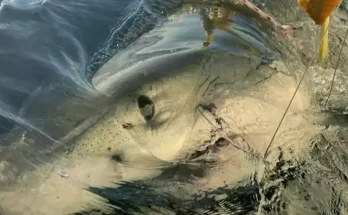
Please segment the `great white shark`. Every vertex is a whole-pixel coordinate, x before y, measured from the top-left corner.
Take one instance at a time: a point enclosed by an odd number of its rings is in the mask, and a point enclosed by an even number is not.
[[[185,192],[174,194],[183,199],[198,192],[227,187],[232,188],[255,177],[255,183],[261,183],[267,176],[267,170],[277,167],[280,155],[283,162],[306,155],[312,146],[312,139],[322,131],[323,127],[313,115],[312,94],[306,86],[300,87],[271,147],[266,161],[263,156],[291,98],[297,86],[298,82],[295,75],[289,75],[285,62],[280,58],[276,59],[267,42],[262,40],[263,32],[241,25],[244,29],[233,28],[236,35],[217,32],[211,49],[200,50],[201,43],[205,40],[204,31],[197,16],[183,14],[176,23],[167,23],[150,32],[110,59],[91,80],[95,88],[109,97],[113,104],[105,108],[105,113],[94,123],[80,134],[72,139],[53,161],[36,167],[34,171],[27,172],[19,179],[0,193],[0,206],[5,214],[72,214],[87,208],[90,203],[99,209],[99,213],[106,213],[111,210],[105,200],[89,190],[90,187],[122,187],[122,182],[143,181],[150,180],[159,176],[168,169],[178,165],[204,163],[202,173],[191,177],[187,176]],[[181,41],[180,36],[190,38],[187,43]],[[297,69],[305,68],[299,60]],[[174,174],[171,179],[174,184],[177,179]],[[191,174],[193,170],[189,168],[187,175]],[[232,44],[230,50],[226,44]],[[175,186],[168,182],[166,186]],[[161,213],[153,211],[149,214]]]

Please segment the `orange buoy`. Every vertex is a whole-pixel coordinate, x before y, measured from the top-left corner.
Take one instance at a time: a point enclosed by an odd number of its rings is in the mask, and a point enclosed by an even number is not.
[[[319,55],[322,62],[326,60],[328,51],[328,44],[329,38],[328,40],[329,35],[328,31],[329,21],[329,17],[335,8],[339,5],[340,1],[341,0],[297,0],[299,6],[313,19],[316,24],[321,26],[321,35],[322,39],[319,52]]]
[[[339,5],[340,1],[341,0],[297,0],[297,1],[299,5],[314,21],[317,25],[322,25],[331,14],[335,8]]]

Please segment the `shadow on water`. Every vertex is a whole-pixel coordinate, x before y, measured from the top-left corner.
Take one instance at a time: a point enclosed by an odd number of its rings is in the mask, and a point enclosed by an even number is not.
[[[201,191],[191,196],[186,196],[187,185],[192,186],[192,180],[180,181],[174,179],[175,175],[189,175],[187,171],[176,172],[181,165],[163,170],[162,174],[153,179],[143,181],[125,182],[117,184],[115,188],[109,187],[89,187],[87,190],[96,195],[105,199],[106,203],[91,203],[74,215],[111,214],[115,215],[148,214],[206,215],[215,214],[253,214],[261,209],[268,214],[286,214],[291,213],[323,215],[328,214],[343,215],[348,205],[345,196],[345,191],[348,187],[347,158],[347,141],[344,137],[340,140],[332,141],[323,132],[312,139],[312,149],[307,159],[285,161],[281,154],[275,167],[267,172],[265,178],[261,184],[256,181],[257,175],[251,176],[249,180],[239,182],[236,187],[220,187],[214,190]],[[326,197],[313,195],[317,192],[326,193]]]
[[[175,214],[179,215],[200,214],[211,214],[212,212],[222,210],[217,206],[225,205],[224,210],[227,212],[239,212],[237,214],[245,214],[248,212],[254,211],[257,205],[257,194],[258,188],[255,186],[245,186],[232,189],[224,188],[219,188],[213,191],[206,191],[193,196],[194,201],[185,201],[180,198],[170,194],[166,194],[156,191],[160,187],[152,185],[150,186],[141,182],[126,182],[119,188],[88,188],[89,191],[97,195],[106,199],[110,207],[107,213],[103,213],[100,209],[85,210],[74,214],[75,215],[104,214],[115,214],[125,215],[137,213],[138,214],[149,214],[153,213],[160,214]]]
[[[305,162],[300,162],[290,168],[284,169],[290,162],[283,160],[281,156],[278,162],[274,169],[270,170],[267,179],[267,185],[257,183],[257,175],[250,176],[249,180],[241,181],[237,186],[233,187],[224,186],[213,190],[204,191],[200,191],[192,195],[185,193],[190,186],[193,187],[196,179],[205,177],[204,171],[210,167],[205,166],[198,169],[201,171],[194,170],[187,164],[178,164],[173,167],[165,169],[160,175],[150,180],[118,183],[116,188],[108,187],[90,187],[86,190],[96,195],[105,199],[106,203],[100,208],[101,203],[92,203],[86,206],[87,207],[74,215],[109,214],[120,214],[124,215],[137,214],[167,214],[188,215],[231,214],[251,214],[257,211],[261,205],[264,211],[270,212],[280,211],[286,208],[286,203],[281,201],[279,194],[281,190],[286,188],[292,181],[304,179],[304,170],[300,167],[305,165]],[[187,177],[195,175],[191,178]],[[183,177],[178,180],[181,175]]]

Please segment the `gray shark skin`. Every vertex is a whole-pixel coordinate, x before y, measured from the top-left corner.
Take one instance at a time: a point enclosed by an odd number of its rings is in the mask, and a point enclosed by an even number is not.
[[[257,28],[245,27],[242,32],[237,26],[234,35],[216,31],[214,43],[204,50],[199,49],[205,38],[199,15],[182,14],[176,23],[165,23],[145,35],[109,60],[92,79],[93,86],[108,98],[108,102],[100,104],[103,110],[98,117],[90,116],[95,120],[67,141],[65,146],[56,151],[51,161],[37,166],[31,171],[25,171],[0,193],[0,213],[10,214],[211,214],[215,211],[226,214],[246,214],[262,210],[264,214],[280,213],[317,214],[323,209],[329,211],[345,205],[337,190],[332,191],[333,197],[319,197],[314,194],[319,190],[333,188],[335,183],[344,187],[344,180],[335,179],[318,181],[328,170],[322,167],[328,165],[333,171],[327,174],[343,177],[345,164],[336,161],[334,155],[343,158],[346,153],[342,143],[335,145],[328,143],[328,139],[336,137],[338,133],[344,139],[344,126],[340,124],[327,127],[325,115],[319,114],[313,91],[308,81],[300,87],[265,160],[263,156],[298,83],[297,74],[287,71],[287,55],[283,58],[275,55],[271,41],[261,39],[266,33]],[[293,63],[300,73],[304,71],[305,63],[299,60]],[[305,199],[312,208],[297,208]],[[0,170],[16,163],[1,162]],[[328,148],[336,154],[323,156]],[[180,41],[184,34],[188,42]],[[238,13],[231,16],[238,20]],[[1,174],[2,179],[9,177]],[[331,206],[324,206],[331,201]]]

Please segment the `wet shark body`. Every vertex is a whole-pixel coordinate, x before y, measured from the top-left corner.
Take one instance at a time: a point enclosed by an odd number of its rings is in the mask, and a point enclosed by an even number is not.
[[[187,15],[176,23],[168,23],[151,32],[108,61],[93,78],[92,83],[96,89],[108,95],[114,105],[106,107],[106,113],[93,125],[71,141],[65,151],[60,153],[53,162],[37,167],[35,171],[25,173],[15,186],[9,188],[0,195],[0,205],[6,213],[21,214],[25,211],[34,214],[131,214],[139,213],[152,214],[210,214],[218,209],[220,213],[246,213],[256,211],[261,207],[264,211],[284,210],[278,193],[292,181],[296,181],[309,164],[301,162],[298,156],[307,152],[311,145],[310,141],[322,128],[314,124],[309,114],[311,96],[305,89],[301,88],[272,148],[265,171],[263,155],[296,85],[296,81],[278,66],[279,61],[268,62],[264,59],[274,58],[267,45],[252,39],[249,46],[239,46],[239,38],[217,33],[211,50],[197,51],[201,43],[205,39],[199,16]],[[180,43],[180,35],[186,34],[192,32],[187,43]],[[231,49],[220,51],[218,47],[225,46],[226,41],[232,43]],[[173,31],[180,26],[190,26],[179,31]]]
[[[88,202],[93,200],[92,196],[84,193],[81,188],[87,186],[112,186],[113,182],[117,182],[155,177],[164,169],[172,167],[176,163],[181,163],[185,161],[187,156],[191,157],[199,146],[207,147],[203,141],[211,138],[213,128],[219,126],[212,117],[213,126],[203,117],[199,111],[213,102],[218,103],[220,93],[222,103],[227,89],[233,89],[226,80],[241,80],[250,72],[260,65],[261,61],[242,57],[237,57],[221,52],[205,53],[186,51],[175,54],[152,59],[130,69],[122,79],[110,77],[108,79],[112,85],[104,83],[98,86],[106,92],[119,91],[113,87],[124,86],[121,92],[127,89],[127,94],[117,99],[117,106],[83,134],[77,137],[64,155],[57,162],[38,169],[33,176],[29,175],[22,183],[34,188],[33,192],[28,192],[25,187],[14,192],[10,190],[6,195],[9,202],[13,197],[17,199],[19,191],[25,191],[27,197],[22,196],[24,204],[12,209],[20,211],[28,207],[35,212],[47,211],[40,206],[42,202],[36,200],[44,195],[50,210],[69,213],[67,206],[72,203],[77,211]],[[61,204],[50,205],[50,201],[54,202],[58,195],[61,200]],[[146,105],[155,106],[147,110],[141,111]],[[35,200],[39,205],[29,200],[34,194]],[[61,177],[66,175],[59,171],[67,173],[67,178]],[[48,179],[39,177],[49,175]],[[214,63],[221,62],[224,66]],[[258,82],[265,78],[261,76]],[[168,67],[172,72],[168,73]],[[236,68],[231,70],[226,68]]]
[[[263,152],[262,138],[248,134],[242,137],[249,141],[257,140],[257,144],[244,148],[234,145],[235,141],[210,131],[211,136],[197,138],[209,144],[200,144],[188,153],[184,162],[177,162],[164,168],[157,176],[150,179],[119,183],[117,187],[90,187],[89,191],[108,200],[110,204],[106,214],[133,214],[137,213],[154,214],[253,214],[258,211],[271,214],[276,213],[319,214],[323,212],[343,214],[348,202],[344,196],[347,185],[345,177],[346,173],[345,169],[346,141],[345,116],[341,107],[345,100],[343,96],[333,100],[327,110],[329,114],[324,121],[320,115],[319,124],[308,115],[305,110],[313,111],[309,106],[309,100],[320,99],[305,91],[301,91],[299,100],[295,101],[296,114],[301,113],[306,120],[292,118],[293,122],[285,122],[287,128],[282,134],[291,138],[282,137],[280,142],[272,148],[280,150],[274,155],[273,165],[269,166],[264,172],[253,169],[258,165],[259,153],[244,149],[262,149],[258,152]],[[254,94],[256,90],[251,86],[257,83],[263,83],[260,91],[262,95],[270,93],[262,87],[269,86],[280,93],[272,96],[280,98],[289,98],[290,94],[284,93],[281,86],[287,86],[293,90],[296,84],[290,80],[281,75],[274,79],[274,71],[267,67],[256,67],[255,71],[269,71],[268,75],[254,76],[255,73],[249,74],[249,85],[237,89],[248,89]],[[225,103],[222,104],[215,99],[208,99],[204,92],[196,102],[205,112],[204,118],[210,114],[215,115],[216,127],[224,117],[232,117],[233,121],[228,121],[230,125],[239,120],[230,116],[235,111],[227,103],[228,99],[222,96]],[[314,94],[322,91],[322,79],[317,79],[316,72],[312,72],[310,83],[316,83]],[[247,154],[247,161],[239,158],[227,147],[232,145]],[[75,214],[91,214],[95,212],[102,214],[99,206],[95,205],[90,208]],[[247,177],[243,177],[243,164],[252,169]],[[323,196],[316,196],[320,189],[331,195]],[[228,115],[221,114],[224,107],[229,107]],[[267,83],[267,79],[276,80],[283,84],[278,85],[271,81]],[[322,77],[326,80],[327,73],[319,70]],[[219,92],[214,84],[213,94]],[[343,75],[339,77],[343,82],[347,78]],[[224,160],[224,156],[228,157],[233,154],[233,158]],[[117,162],[122,163],[122,159],[117,155]],[[266,120],[269,125],[273,125],[277,123]],[[280,108],[286,101],[275,105]],[[252,123],[259,122],[264,120],[254,119]],[[251,168],[245,163],[254,162]],[[248,78],[244,78],[242,82],[248,82]],[[297,152],[303,152],[302,156],[298,156]],[[228,177],[237,174],[238,178]],[[341,37],[343,33],[332,36]],[[228,130],[224,125],[221,130]],[[293,140],[290,136],[299,138]],[[255,112],[263,111],[258,108]],[[260,132],[260,125],[256,131]],[[278,72],[283,70],[277,67]],[[333,114],[337,109],[339,113]],[[215,122],[211,117],[210,122]],[[234,127],[233,131],[239,130]],[[253,103],[249,108],[257,103]],[[267,136],[264,132],[263,137]]]

